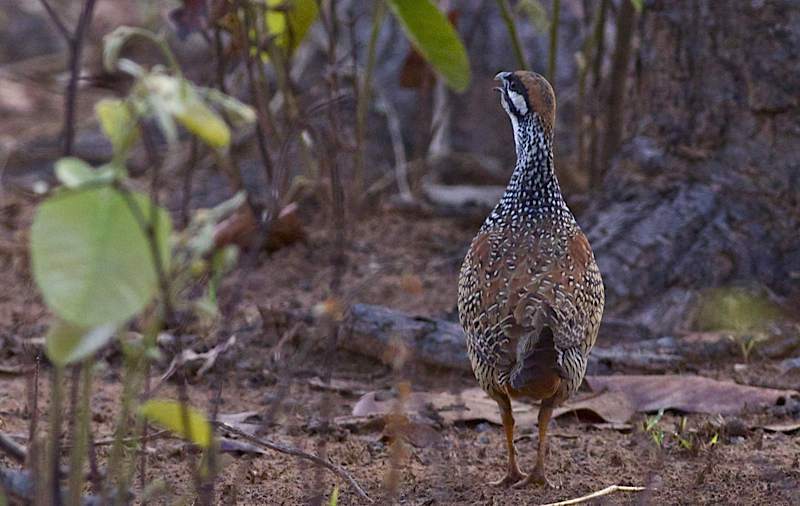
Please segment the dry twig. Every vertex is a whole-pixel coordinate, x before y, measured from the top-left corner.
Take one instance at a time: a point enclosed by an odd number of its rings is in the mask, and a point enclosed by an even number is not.
[[[585,502],[592,499],[610,494],[617,491],[640,491],[645,490],[645,487],[628,486],[618,485],[612,485],[599,491],[583,496],[576,498],[558,502],[546,504],[542,506],[565,506]]]
[[[306,459],[337,474],[351,485],[362,498],[370,503],[374,502],[359,485],[352,476],[339,466],[313,455],[294,448],[289,447],[250,435],[233,427],[226,423],[217,421],[211,423],[216,427],[227,431],[245,439],[262,447],[282,453]]]

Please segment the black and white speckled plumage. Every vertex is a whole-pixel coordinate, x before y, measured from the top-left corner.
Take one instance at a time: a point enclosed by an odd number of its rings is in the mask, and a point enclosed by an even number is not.
[[[502,412],[510,397],[523,396],[549,400],[549,405],[557,405],[577,390],[585,373],[587,357],[595,342],[604,304],[602,280],[590,247],[564,200],[555,174],[552,148],[555,99],[547,80],[537,74],[526,72],[497,74],[502,81],[501,102],[512,121],[517,154],[517,163],[505,193],[486,220],[473,241],[461,269],[458,288],[458,304],[460,321],[466,333],[467,350],[476,376],[482,388],[498,401]]]

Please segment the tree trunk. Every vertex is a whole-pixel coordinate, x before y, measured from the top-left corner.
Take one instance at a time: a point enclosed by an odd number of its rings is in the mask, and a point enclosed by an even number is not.
[[[645,325],[658,332],[670,332],[693,326],[693,313],[704,288],[744,284],[766,288],[763,292],[797,311],[800,299],[800,74],[800,10],[792,0],[737,3],[735,9],[725,2],[685,0],[676,2],[658,1],[647,3],[639,26],[641,42],[635,56],[634,78],[628,81],[626,107],[622,116],[628,136],[610,166],[594,201],[581,220],[594,248],[606,284],[607,314]]]

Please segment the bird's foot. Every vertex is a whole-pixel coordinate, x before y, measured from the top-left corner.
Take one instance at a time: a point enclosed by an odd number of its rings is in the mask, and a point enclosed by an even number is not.
[[[543,469],[537,466],[529,475],[520,481],[514,483],[513,488],[523,488],[527,486],[532,483],[544,486],[548,488],[556,488],[548,479],[545,475]]]
[[[490,486],[497,487],[506,487],[510,485],[513,485],[523,480],[527,479],[526,475],[519,471],[519,469],[510,469],[507,473],[504,478],[496,481],[492,481],[488,483]]]

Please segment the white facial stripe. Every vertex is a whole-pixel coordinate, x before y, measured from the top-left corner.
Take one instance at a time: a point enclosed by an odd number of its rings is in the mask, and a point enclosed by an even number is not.
[[[512,90],[507,91],[509,97],[512,101],[515,107],[521,116],[527,115],[528,110],[527,104],[524,97],[518,93]]]

